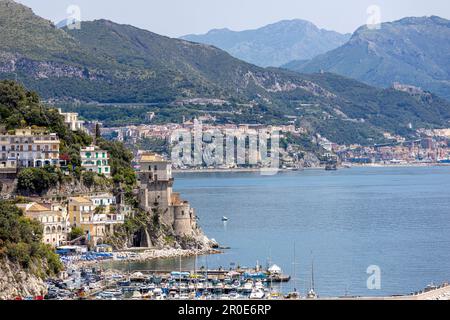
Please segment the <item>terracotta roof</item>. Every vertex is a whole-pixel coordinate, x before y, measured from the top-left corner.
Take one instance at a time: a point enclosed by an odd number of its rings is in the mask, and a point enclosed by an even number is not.
[[[91,200],[84,197],[72,197],[71,196],[70,201],[81,203],[87,203],[92,204],[92,201]]]
[[[36,203],[29,203],[27,204],[18,204],[17,207],[25,211],[26,212],[34,213],[39,212],[46,212],[51,211],[51,208],[49,208],[43,205]]]

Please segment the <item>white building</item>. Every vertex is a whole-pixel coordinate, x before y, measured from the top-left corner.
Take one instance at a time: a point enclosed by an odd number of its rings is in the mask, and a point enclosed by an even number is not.
[[[108,152],[99,148],[95,146],[89,146],[91,147],[82,148],[80,149],[81,163],[82,167],[88,171],[97,173],[98,174],[102,174],[109,177],[111,174],[111,169],[109,165],[109,156]]]
[[[39,204],[35,202],[17,205],[24,213],[28,218],[34,219],[42,223],[43,227],[43,243],[51,245],[55,247],[59,246],[68,240],[68,236],[71,230],[67,208],[64,206],[55,204],[50,206],[43,204]]]
[[[105,194],[102,194],[91,196],[89,198],[93,203],[96,206],[108,206],[115,205],[116,203],[116,199],[113,195],[108,193],[103,193]]]
[[[67,126],[68,126],[70,130],[75,131],[83,131],[84,129],[84,121],[79,120],[78,117],[79,117],[78,113],[71,113],[67,112],[67,113],[61,111],[63,110],[59,109],[58,108],[59,113],[64,117],[64,121]]]
[[[46,165],[59,165],[59,153],[60,141],[56,133],[46,133],[41,130],[23,129],[17,129],[17,130],[0,135],[0,167],[4,168],[33,167],[42,167]]]

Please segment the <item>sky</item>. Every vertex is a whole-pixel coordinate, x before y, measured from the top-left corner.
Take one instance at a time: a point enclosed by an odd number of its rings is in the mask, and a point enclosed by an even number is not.
[[[437,15],[444,18],[450,19],[450,1],[445,0],[306,0],[156,0],[16,0],[30,7],[36,14],[52,21],[58,22],[78,12],[78,7],[81,20],[107,19],[118,23],[129,24],[167,36],[176,37],[192,33],[201,34],[216,28],[227,28],[238,31],[258,28],[268,24],[287,19],[304,19],[312,22],[321,28],[337,31],[343,33],[350,33],[354,31],[360,26],[367,23],[391,21],[410,16],[424,16]]]

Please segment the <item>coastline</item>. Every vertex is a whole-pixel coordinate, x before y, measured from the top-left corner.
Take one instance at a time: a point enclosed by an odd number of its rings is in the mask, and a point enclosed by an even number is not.
[[[410,168],[419,167],[450,167],[450,164],[432,163],[415,163],[393,164],[387,164],[376,163],[372,164],[352,164],[349,166],[341,166],[337,169],[367,168],[401,168],[412,167]],[[214,168],[201,168],[199,169],[174,169],[173,173],[177,174],[184,173],[254,173],[259,172],[265,168],[232,168],[228,169]],[[282,168],[278,169],[278,172],[291,172],[311,170],[325,170],[325,166],[318,166],[316,167],[309,167],[296,169],[290,168]]]
[[[76,261],[72,262],[65,267],[70,268],[79,268],[90,267],[110,262],[144,262],[153,260],[183,257],[189,257],[201,255],[223,254],[223,251],[216,249],[209,248],[205,249],[177,249],[173,248],[163,249],[148,249],[140,248],[138,249],[131,249],[120,251],[116,251],[112,253],[113,257],[112,259],[104,260],[82,261]]]

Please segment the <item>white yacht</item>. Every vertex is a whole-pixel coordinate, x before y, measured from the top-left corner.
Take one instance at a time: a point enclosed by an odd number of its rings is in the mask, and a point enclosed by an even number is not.
[[[250,295],[250,299],[259,300],[263,299],[265,297],[265,293],[263,289],[259,288],[254,288],[251,293]]]

